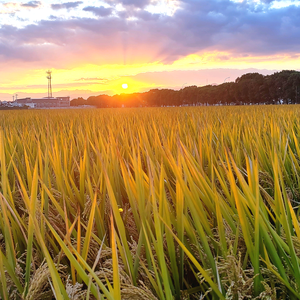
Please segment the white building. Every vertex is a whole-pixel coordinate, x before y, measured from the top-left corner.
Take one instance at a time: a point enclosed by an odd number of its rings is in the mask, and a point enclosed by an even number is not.
[[[28,106],[32,108],[66,108],[70,107],[70,97],[56,97],[48,98],[50,97],[40,98],[32,98],[26,97],[28,98],[23,98],[15,100],[14,103],[18,105],[24,106],[24,105]]]

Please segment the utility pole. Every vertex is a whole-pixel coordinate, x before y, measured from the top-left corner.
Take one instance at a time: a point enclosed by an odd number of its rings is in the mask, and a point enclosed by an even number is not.
[[[52,98],[52,90],[51,79],[52,79],[51,72],[52,74],[51,70],[49,70],[45,73],[47,74],[48,84],[48,98]]]

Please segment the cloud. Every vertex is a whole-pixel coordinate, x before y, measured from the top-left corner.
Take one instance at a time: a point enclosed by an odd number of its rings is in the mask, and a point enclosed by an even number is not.
[[[82,5],[83,1],[78,1],[74,2],[68,2],[57,4],[51,4],[51,8],[54,10],[67,9],[72,9],[78,7],[81,3]]]
[[[88,86],[90,87],[93,85],[99,85],[99,82],[98,82],[92,81],[88,81],[84,82],[75,82],[59,83],[55,83],[55,88],[71,88],[73,89],[75,87],[84,87]],[[27,85],[25,88],[24,86],[18,87],[23,90],[29,89],[27,90],[38,89],[45,89],[45,84],[38,84],[34,85]],[[104,82],[100,82],[101,83],[103,83]]]
[[[12,8],[12,7],[15,8],[19,6],[17,3],[13,2],[5,2],[7,3],[2,3],[2,5],[3,7]]]
[[[38,8],[41,4],[41,2],[39,1],[31,1],[27,3],[19,3],[11,2],[1,3],[0,1],[0,14],[7,14],[13,17],[16,12],[18,12],[23,9],[23,10],[25,9]],[[0,25],[1,27],[1,22]]]
[[[30,61],[42,66],[53,65],[63,67],[73,63],[118,64],[125,64],[159,62],[170,64],[177,60],[190,54],[219,51],[229,53],[226,57],[219,57],[220,61],[238,57],[270,56],[280,54],[294,55],[299,54],[300,44],[299,34],[300,30],[300,7],[294,5],[277,9],[265,5],[259,9],[255,3],[250,1],[236,2],[228,0],[181,0],[180,6],[174,14],[170,16],[159,13],[151,13],[145,10],[129,8],[117,16],[112,15],[112,8],[88,6],[82,9],[102,17],[98,19],[92,18],[74,17],[70,19],[53,18],[48,20],[43,20],[33,25],[28,25],[23,28],[17,28],[11,25],[3,25],[0,29],[0,61],[21,61],[25,63]],[[146,5],[151,1],[121,1],[113,0],[124,5]],[[74,8],[83,2],[78,1],[59,4],[61,8]]]
[[[152,0],[106,0],[106,2],[112,5],[122,4],[125,7],[130,7],[141,8],[145,8],[147,5],[151,4]]]
[[[192,70],[176,70],[171,72],[167,71],[157,72],[151,72],[141,73],[131,77],[136,81],[148,82],[155,83],[155,86],[167,87],[171,87],[175,89],[179,89],[185,86],[197,85],[198,86],[210,84],[215,83],[220,84],[224,82],[224,80],[229,81],[235,81],[236,78],[241,76],[246,73],[258,72],[265,75],[273,74],[277,70],[273,70],[255,69],[245,69],[241,70],[235,69],[214,69]]]
[[[22,2],[21,7],[32,8],[38,8],[41,4],[41,2],[39,1],[29,1],[31,2],[23,3]]]
[[[102,6],[98,7],[89,6],[82,9],[85,11],[91,12],[95,15],[98,16],[103,17],[111,15],[112,11],[112,8],[106,8]]]
[[[99,77],[86,78],[82,77],[84,78],[75,79],[74,81],[88,81],[93,82],[91,81],[95,82],[93,81],[101,82],[105,82],[109,79],[105,78],[97,78]]]

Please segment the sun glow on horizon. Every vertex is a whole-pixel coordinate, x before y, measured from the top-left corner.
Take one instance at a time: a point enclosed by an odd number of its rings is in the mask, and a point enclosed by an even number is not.
[[[174,88],[181,87],[184,81],[182,81],[182,74],[172,72],[183,71],[195,71],[215,69],[217,74],[219,69],[244,69],[249,71],[249,68],[273,70],[286,69],[295,69],[295,57],[287,54],[256,56],[240,56],[227,52],[211,51],[213,52],[201,52],[179,58],[172,63],[166,64],[159,62],[145,63],[125,65],[115,64],[97,65],[99,64],[83,64],[70,66],[70,68],[52,68],[53,72],[53,82],[52,80],[53,92],[57,95],[70,95],[75,98],[78,95],[96,95],[103,94],[112,95],[124,93],[138,93],[157,88]],[[41,68],[27,71],[26,66],[18,65],[11,65],[9,71],[0,74],[0,100],[11,101],[13,95],[17,93],[20,97],[31,97],[47,95],[47,81],[45,75],[45,69]],[[202,85],[206,83],[205,76],[204,80],[198,78],[197,81],[189,81],[188,85]],[[160,77],[160,72],[165,72],[164,78]],[[208,78],[209,82],[216,82],[216,80]]]

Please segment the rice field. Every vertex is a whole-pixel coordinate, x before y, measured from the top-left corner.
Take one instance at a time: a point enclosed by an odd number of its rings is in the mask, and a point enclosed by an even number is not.
[[[300,229],[299,225],[300,181],[300,106],[207,107],[79,110],[7,111],[0,112],[0,299],[72,299],[146,300],[229,299],[300,299]]]

